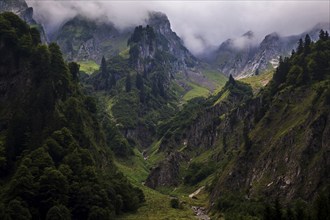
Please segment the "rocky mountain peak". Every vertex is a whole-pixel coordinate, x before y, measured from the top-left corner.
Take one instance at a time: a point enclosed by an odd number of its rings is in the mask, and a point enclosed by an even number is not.
[[[163,32],[162,34],[166,34],[164,33],[167,32],[171,31],[171,27],[170,22],[168,18],[165,13],[159,12],[149,12],[149,16],[147,22],[150,26],[151,26],[156,30]]]
[[[279,40],[280,37],[278,33],[274,32],[273,33],[266,35],[263,41],[268,42],[272,41],[276,41]]]
[[[67,60],[75,60],[79,61],[86,60],[93,60],[98,63],[101,61],[102,56],[108,58],[117,54],[126,49],[126,43],[130,33],[126,31],[121,32],[116,29],[113,24],[109,22],[105,23],[104,22],[96,21],[80,15],[78,15],[65,23],[58,31],[57,36],[53,36],[53,37],[59,45]]]
[[[5,11],[10,11],[16,14],[18,14],[23,11],[27,9],[28,7],[28,6],[25,1],[26,0],[4,0],[0,2],[0,12]]]
[[[243,37],[247,37],[245,38],[251,39],[255,37],[254,34],[254,32],[250,30],[251,31],[248,31],[241,36]]]

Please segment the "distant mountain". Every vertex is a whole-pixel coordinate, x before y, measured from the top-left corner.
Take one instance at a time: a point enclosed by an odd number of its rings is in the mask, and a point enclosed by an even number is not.
[[[42,42],[47,42],[47,37],[43,28],[42,25],[36,22],[33,17],[33,8],[28,6],[25,0],[2,0],[0,3],[0,13],[3,12],[7,11],[12,12],[19,16],[19,17],[25,21],[30,25],[36,27],[39,31]]]
[[[257,74],[266,70],[278,67],[279,56],[289,56],[292,50],[297,48],[299,38],[304,38],[306,34],[309,34],[312,40],[316,40],[321,29],[330,30],[329,23],[319,23],[311,29],[298,35],[286,36],[281,36],[275,32],[268,35],[264,38],[260,44],[257,45],[252,32],[249,32],[236,39],[229,39],[222,43],[217,50],[211,54],[208,62],[215,66],[218,70],[228,76],[231,74],[236,77],[239,78],[245,77]]]
[[[128,52],[127,43],[128,38],[133,32],[135,28],[129,28],[124,31],[120,31],[112,23],[103,23],[92,20],[82,16],[76,16],[76,17],[66,22],[60,29],[57,35],[53,37],[60,46],[67,59],[80,61],[85,60],[94,60],[99,64],[103,55],[107,58],[117,55],[121,52],[125,53],[124,51]],[[183,68],[194,66],[197,61],[194,57],[183,45],[183,41],[171,29],[170,22],[165,14],[157,12],[150,12],[148,17],[145,22],[145,23],[153,28],[157,36],[158,49],[170,52],[177,60],[177,65]]]
[[[246,65],[253,57],[257,50],[256,40],[254,35],[251,30],[240,37],[236,39],[229,39],[222,43],[216,51],[211,56],[210,62],[217,67],[220,71],[229,76],[230,74],[237,77],[237,73],[243,69]]]
[[[127,40],[130,35],[130,30],[124,31],[119,31],[113,24],[109,23],[103,23],[94,21],[82,16],[77,16],[72,19],[66,22],[59,30],[57,35],[53,37],[60,47],[66,59],[69,60],[81,61],[86,60],[94,60],[99,64],[103,55],[107,58],[118,54],[127,48]]]
[[[198,63],[198,61],[184,45],[184,43],[171,28],[170,23],[166,15],[160,12],[150,12],[149,17],[146,23],[153,28],[155,32],[158,37],[158,43],[159,41],[158,49],[165,51],[171,54],[176,58],[177,62],[178,68],[183,68],[183,69],[195,67]]]

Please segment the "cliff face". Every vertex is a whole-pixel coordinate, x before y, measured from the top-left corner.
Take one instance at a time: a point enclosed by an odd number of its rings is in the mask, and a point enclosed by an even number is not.
[[[164,131],[159,148],[159,152],[163,152],[167,154],[166,159],[158,164],[151,172],[146,182],[146,185],[155,188],[159,186],[170,186],[174,183],[177,185],[182,182],[179,178],[179,170],[174,168],[183,163],[184,163],[210,149],[214,148],[220,134],[219,126],[222,125],[221,117],[230,112],[250,97],[252,96],[252,91],[245,85],[230,80],[226,85],[222,92],[208,100],[192,100],[184,107],[182,111],[175,116],[168,123],[163,125],[159,130]],[[165,173],[168,178],[164,178],[160,173]],[[170,163],[175,164],[175,167],[169,166]],[[179,155],[182,157],[173,157],[173,155]]]
[[[146,27],[145,29],[141,26],[136,27],[131,37],[128,41],[128,45],[130,46],[130,60],[132,64],[139,72],[144,73],[151,72],[158,68],[157,66],[165,66],[164,68],[170,74],[175,75],[179,71],[185,71],[199,64],[198,61],[184,46],[182,41],[171,28],[170,23],[166,15],[158,12],[150,12]]]
[[[300,198],[310,202],[323,189],[328,186],[330,178],[329,172],[330,128],[329,120],[330,116],[329,106],[330,102],[329,71],[329,63],[321,61],[328,56],[330,39],[324,37],[314,44],[310,44],[306,41],[305,46],[290,58],[280,62],[279,66],[271,82],[255,98],[249,98],[248,90],[236,86],[240,84],[231,78],[223,90],[218,96],[197,104],[189,109],[184,108],[181,114],[189,119],[179,124],[180,114],[164,125],[159,152],[179,152],[190,158],[192,162],[180,161],[186,166],[194,162],[195,157],[210,152],[203,166],[208,166],[208,161],[215,161],[215,170],[211,190],[211,201],[218,201],[224,193],[229,192],[243,195],[247,198],[262,198],[269,200],[278,198],[283,202],[287,203]],[[150,174],[147,183],[154,187],[156,183],[171,185],[174,179],[170,179],[164,184],[156,174],[158,169],[167,169],[167,173],[172,171],[161,162]],[[178,176],[185,176],[185,171],[178,175],[167,175],[172,178]],[[313,63],[316,65],[307,67],[303,63]],[[191,118],[187,112],[191,112]]]
[[[171,54],[175,57],[177,61],[176,60],[177,69],[182,69],[191,68],[198,65],[198,61],[189,51],[184,45],[183,41],[178,37],[176,33],[172,31],[170,23],[166,15],[159,12],[149,12],[149,18],[147,22],[155,31],[156,35],[158,35],[158,39],[159,43],[158,48],[162,50],[166,51]]]
[[[259,111],[261,113],[263,104],[262,99],[256,99],[251,102],[244,108],[239,108],[219,128],[222,131],[218,138],[228,140],[241,139],[241,143],[235,144],[227,144],[223,143],[223,148],[230,146],[233,149],[240,149],[232,167],[226,167],[222,175],[219,175],[212,193],[212,197],[215,201],[223,191],[238,191],[246,193],[247,197],[254,198],[260,196],[267,196],[270,198],[281,198],[287,202],[298,198],[302,198],[308,200],[314,198],[316,192],[323,188],[328,182],[330,177],[328,172],[329,168],[329,113],[326,106],[321,100],[326,97],[316,98],[316,93],[311,89],[304,90],[298,89],[289,89],[277,95],[263,118],[256,123]],[[244,132],[238,135],[234,128],[239,128],[242,121],[249,131],[246,137]],[[316,105],[315,112],[310,110],[313,98]],[[219,160],[224,159],[227,152],[225,150],[223,155],[219,154]]]
[[[158,187],[167,186],[178,186],[180,183],[180,171],[179,173],[181,163],[183,162],[187,162],[187,157],[182,154],[178,152],[174,152],[174,153],[169,154],[164,161],[163,161],[157,166],[152,170],[145,183],[147,186],[154,189]]]

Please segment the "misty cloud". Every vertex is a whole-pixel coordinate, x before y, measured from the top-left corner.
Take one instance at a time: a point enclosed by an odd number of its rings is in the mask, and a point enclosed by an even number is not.
[[[172,28],[183,40],[186,46],[195,54],[201,53],[205,50],[219,45],[228,38],[236,38],[251,29],[255,34],[255,38],[259,41],[266,35],[275,31],[282,35],[288,35],[301,33],[312,27],[319,22],[329,22],[330,18],[330,14],[329,9],[330,5],[330,1],[217,1],[91,1],[54,1],[32,0],[27,2],[30,6],[34,7],[36,17],[43,20],[47,31],[55,31],[62,23],[78,14],[103,22],[112,22],[117,28],[122,29],[144,23],[148,11],[160,11],[166,13],[171,23]],[[237,46],[245,46],[245,39],[238,38]]]

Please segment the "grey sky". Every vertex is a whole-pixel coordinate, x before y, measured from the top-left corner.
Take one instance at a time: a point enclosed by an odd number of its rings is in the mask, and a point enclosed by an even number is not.
[[[269,1],[191,1],[95,1],[91,0],[87,1],[57,1],[31,0],[26,2],[35,9],[35,15],[44,18],[46,29],[50,30],[55,28],[69,18],[74,17],[77,13],[82,14],[91,18],[98,19],[105,21],[112,21],[118,28],[124,28],[141,24],[145,19],[148,11],[160,11],[166,13],[171,23],[173,30],[184,40],[185,44],[193,53],[197,54],[210,47],[218,45],[226,39],[240,36],[248,30],[252,30],[255,34],[258,40],[261,40],[265,35],[275,31],[283,35],[297,34],[307,30],[319,22],[330,22],[330,1],[279,1],[275,0]]]

